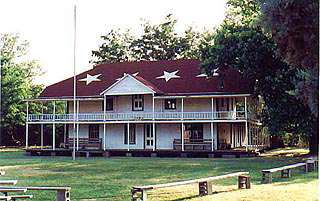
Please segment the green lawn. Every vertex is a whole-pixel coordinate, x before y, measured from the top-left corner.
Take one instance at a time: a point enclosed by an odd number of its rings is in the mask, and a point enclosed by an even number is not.
[[[14,152],[0,152],[0,169],[4,169],[7,174],[0,179],[15,179],[19,180],[19,186],[72,186],[71,190],[72,200],[85,200],[91,198],[94,200],[130,200],[130,188],[134,185],[140,185],[160,183],[218,175],[238,171],[249,171],[252,178],[253,186],[260,187],[261,173],[261,169],[269,168],[293,163],[302,160],[298,157],[273,157],[275,156],[264,157],[233,159],[213,159],[169,158],[95,158],[87,159],[83,158],[73,161],[68,157],[39,157],[25,156],[23,151],[18,151]],[[169,190],[169,194],[165,192],[151,192],[151,198],[154,200],[180,200],[184,197],[193,198],[193,200],[204,199],[211,196],[205,196],[201,198],[195,197],[197,189],[189,187],[189,189],[182,188],[175,190]],[[286,186],[296,184],[309,184],[309,182],[315,182],[317,178],[317,173],[312,173],[304,174],[297,169],[291,179],[274,179],[275,183],[269,186],[281,184]],[[35,196],[33,200],[54,200],[54,192],[31,192]],[[214,183],[221,186],[230,187],[236,183],[235,178]],[[240,192],[233,189],[234,193]]]

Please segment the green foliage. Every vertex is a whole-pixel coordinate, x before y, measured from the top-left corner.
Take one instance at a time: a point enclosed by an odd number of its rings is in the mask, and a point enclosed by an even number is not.
[[[302,80],[296,81],[297,91],[297,97],[307,106],[312,110],[312,117],[319,118],[319,93],[318,89],[319,85],[319,1],[315,0],[265,0],[262,11],[262,15],[260,21],[264,27],[272,36],[273,41],[277,44],[278,48],[277,50],[280,56],[288,63],[296,68],[301,68],[303,72],[301,74]],[[312,138],[310,141],[310,147],[312,152],[318,152],[318,124],[315,120],[312,126],[313,130]]]
[[[260,0],[228,0],[227,3],[227,14],[224,23],[235,26],[243,26],[254,25],[257,21],[258,17],[261,13],[260,14],[261,7]]]
[[[296,67],[314,68],[314,67],[318,66],[319,42],[319,1],[315,0],[266,0],[263,5],[261,20],[261,22],[267,30],[272,34],[272,38],[275,42],[281,55],[292,65]]]
[[[208,74],[212,74],[215,68],[228,66],[238,69],[244,77],[253,83],[254,95],[263,99],[262,117],[263,123],[267,126],[270,133],[279,135],[289,132],[298,135],[310,136],[314,131],[314,125],[316,122],[316,118],[311,112],[310,108],[305,105],[302,100],[297,97],[298,88],[296,84],[302,82],[308,74],[305,70],[300,70],[293,67],[283,60],[277,53],[277,46],[271,37],[264,32],[261,28],[256,26],[257,19],[260,15],[258,3],[252,1],[228,0],[229,10],[229,16],[221,26],[211,38],[211,42],[206,48],[202,49],[202,63],[205,70]],[[232,22],[231,19],[235,20],[240,19],[242,23]]]
[[[110,62],[132,61],[147,60],[169,60],[183,58],[199,58],[199,50],[202,44],[211,33],[207,31],[202,33],[195,31],[191,26],[183,33],[185,34],[179,35],[176,31],[177,20],[172,17],[172,15],[168,15],[161,24],[154,25],[149,22],[143,22],[142,27],[143,31],[141,35],[137,36],[133,36],[129,30],[122,32],[119,30],[112,30],[106,35],[101,37],[104,41],[97,51],[92,51],[93,61],[96,64]]]
[[[19,132],[20,128],[24,125],[25,121],[26,103],[23,101],[38,96],[42,90],[42,86],[33,84],[34,77],[40,73],[40,68],[36,61],[28,61],[23,58],[27,53],[28,42],[24,41],[21,41],[18,35],[5,34],[1,36],[0,56],[1,60],[1,86],[2,84],[1,97],[2,114],[1,117],[1,133],[2,141],[9,145],[12,142],[21,143],[16,139],[24,133]],[[40,110],[39,106],[35,104],[31,104],[29,109],[33,114]]]

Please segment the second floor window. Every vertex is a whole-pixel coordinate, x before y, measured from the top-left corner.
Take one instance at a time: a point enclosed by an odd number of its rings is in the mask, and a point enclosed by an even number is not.
[[[165,109],[168,110],[175,110],[176,108],[176,99],[165,99]]]
[[[106,97],[106,111],[113,111],[113,97]],[[104,109],[104,103],[102,100],[102,112]]]
[[[140,95],[133,95],[132,98],[132,110],[135,111],[142,111],[144,110],[144,106],[143,95],[139,94]]]

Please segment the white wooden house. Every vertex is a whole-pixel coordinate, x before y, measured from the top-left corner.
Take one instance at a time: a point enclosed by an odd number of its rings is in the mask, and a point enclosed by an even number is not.
[[[230,68],[216,69],[210,77],[200,71],[200,62],[196,60],[174,60],[170,61],[155,61],[125,62],[99,65],[90,70],[76,76],[76,105],[73,104],[73,77],[47,87],[38,98],[30,101],[44,102],[53,101],[65,101],[67,108],[65,114],[57,114],[54,109],[51,114],[27,114],[26,133],[26,149],[31,150],[28,146],[28,127],[33,124],[41,124],[41,147],[44,140],[43,125],[52,125],[52,146],[49,150],[70,150],[73,146],[74,139],[77,151],[86,150],[98,150],[102,152],[119,151],[131,152],[136,151],[154,153],[163,151],[182,152],[204,152],[213,153],[218,150],[232,150],[236,148],[264,147],[268,145],[268,139],[261,131],[261,124],[254,110],[256,101],[252,96],[252,86],[250,82],[241,76],[239,72]],[[62,144],[56,141],[55,133],[57,124],[62,124],[66,126]]]

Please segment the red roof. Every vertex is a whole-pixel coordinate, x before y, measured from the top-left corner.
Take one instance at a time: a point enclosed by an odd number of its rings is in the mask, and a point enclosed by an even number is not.
[[[253,91],[249,81],[241,77],[240,73],[234,69],[230,68],[223,71],[224,72],[223,87],[221,87],[221,76],[215,76],[210,78],[202,77],[195,77],[201,73],[200,68],[200,61],[196,60],[170,60],[168,61],[150,61],[128,62],[123,62],[97,65],[92,69],[77,75],[77,97],[85,97],[100,96],[100,93],[116,82],[117,79],[122,77],[124,73],[131,74],[139,72],[136,78],[147,86],[151,88],[159,94],[166,95],[186,95],[193,94],[197,95],[206,94],[249,94]],[[49,86],[44,89],[39,98],[48,98],[71,97],[73,96],[73,77],[67,79]],[[158,79],[156,78],[163,75],[164,71],[169,72],[179,71],[175,74],[181,77],[177,78],[172,78],[167,83],[165,79]],[[101,81],[90,82],[87,86],[85,82],[78,80],[86,78],[87,74],[93,75],[102,74],[98,77]]]

